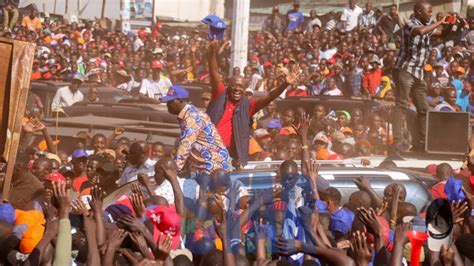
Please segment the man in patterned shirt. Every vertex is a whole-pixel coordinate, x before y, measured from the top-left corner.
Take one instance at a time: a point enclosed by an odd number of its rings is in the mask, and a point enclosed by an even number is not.
[[[169,113],[177,115],[181,129],[181,134],[177,144],[177,151],[175,159],[178,167],[178,171],[182,171],[186,164],[192,165],[198,172],[210,173],[217,169],[222,169],[226,171],[230,171],[230,158],[228,152],[219,135],[214,125],[207,114],[190,104],[185,100],[189,98],[188,92],[181,86],[174,85],[169,88],[167,95],[159,99],[164,103],[166,103]]]
[[[396,86],[395,97],[396,95],[395,108],[393,116],[394,142],[389,152],[392,157],[399,158],[403,136],[404,121],[410,105],[409,97],[413,97],[413,102],[417,110],[417,118],[419,125],[418,132],[412,132],[413,140],[418,139],[413,144],[413,149],[421,152],[424,148],[424,142],[426,130],[426,115],[428,108],[426,93],[427,89],[427,85],[423,78],[423,69],[431,49],[431,36],[437,35],[441,35],[441,30],[437,28],[446,23],[446,18],[435,23],[431,20],[432,12],[432,7],[430,3],[425,1],[415,3],[414,10],[414,14],[405,24],[402,31],[402,40],[399,54],[394,67],[393,75]]]

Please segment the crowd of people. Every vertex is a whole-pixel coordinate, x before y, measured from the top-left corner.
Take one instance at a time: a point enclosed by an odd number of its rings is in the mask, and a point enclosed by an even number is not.
[[[474,24],[456,14],[436,14],[436,22],[431,21],[431,5],[425,1],[415,4],[412,17],[401,19],[394,4],[387,14],[366,2],[364,10],[352,0],[342,12],[330,12],[324,20],[313,10],[308,19],[299,10],[299,0],[284,16],[276,5],[259,32],[250,33],[248,67],[230,69],[231,44],[226,36],[220,41],[207,39],[206,34],[196,31],[170,35],[162,33],[160,22],[135,34],[108,30],[99,22],[70,23],[65,20],[52,21],[47,13],[40,19],[36,10],[21,19],[14,1],[8,1],[3,9],[3,37],[37,43],[31,80],[69,80],[69,86],[58,89],[51,105],[52,111],[83,101],[100,102],[96,88],[92,86],[86,97],[78,90],[85,82],[127,91],[135,101],[166,105],[170,114],[177,116],[181,134],[174,147],[124,137],[124,128],[118,128],[109,136],[84,130],[76,133],[72,149],[53,139],[42,119],[44,106],[39,96],[30,95],[23,124],[22,141],[14,171],[9,195],[0,206],[0,262],[6,265],[405,265],[471,265],[474,261],[473,253],[474,153],[468,154],[462,169],[453,169],[448,163],[426,167],[437,183],[428,189],[434,200],[421,209],[406,201],[407,189],[400,182],[391,182],[380,195],[365,176],[354,179],[357,191],[347,195],[318,174],[320,166],[315,160],[338,160],[355,156],[390,155],[389,144],[396,149],[418,148],[422,140],[402,140],[406,110],[415,108],[421,125],[427,110],[474,112],[471,91]],[[276,101],[318,95],[372,99],[380,103],[394,101],[397,114],[392,131],[391,121],[385,113],[345,108],[334,110],[328,105],[314,105],[310,110],[297,106],[278,112]],[[269,188],[255,191],[233,178],[232,171],[241,170],[251,160],[264,161],[281,160]],[[204,109],[189,101],[189,92],[179,84],[208,83],[213,90],[201,94]],[[410,240],[428,231],[428,241],[420,247]],[[41,133],[45,140],[29,145],[28,136]],[[0,185],[5,177],[6,161],[0,162]],[[385,161],[381,168],[393,168],[393,163]]]

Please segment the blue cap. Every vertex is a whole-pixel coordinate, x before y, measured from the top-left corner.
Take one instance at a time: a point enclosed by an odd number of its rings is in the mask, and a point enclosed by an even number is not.
[[[222,40],[224,36],[224,34],[226,27],[225,22],[220,18],[214,15],[207,15],[202,21],[202,22],[207,25],[211,27],[210,28],[208,35],[209,39],[213,41],[214,37],[218,40]]]
[[[225,29],[226,27],[225,23],[220,17],[213,15],[209,15],[204,18],[203,18],[201,22],[216,29],[221,30]]]
[[[76,159],[83,158],[83,157],[87,158],[88,156],[87,152],[83,149],[77,149],[75,150],[74,150],[72,155],[72,159]]]
[[[189,98],[189,94],[187,90],[184,88],[178,85],[172,85],[168,90],[168,92],[166,96],[160,98],[160,101],[164,103],[176,99],[187,99]]]
[[[2,221],[7,223],[13,225],[15,221],[15,211],[11,204],[6,203],[2,203],[1,205],[0,203],[0,221]]]
[[[315,206],[317,209],[319,214],[320,213],[329,213],[328,209],[325,202],[321,200],[319,200],[319,199],[315,201]]]
[[[463,185],[463,181],[452,177],[449,177],[445,185],[445,193],[449,202],[461,200],[461,201],[465,200],[466,196],[464,192],[462,190]]]
[[[267,128],[274,129],[281,129],[282,126],[279,120],[277,119],[273,119],[269,121],[267,125]]]
[[[353,221],[355,217],[355,214],[351,211],[347,209],[343,208],[342,208],[337,211],[331,214],[330,224],[329,225],[329,229],[333,232],[339,232],[343,234],[346,234],[351,230]]]

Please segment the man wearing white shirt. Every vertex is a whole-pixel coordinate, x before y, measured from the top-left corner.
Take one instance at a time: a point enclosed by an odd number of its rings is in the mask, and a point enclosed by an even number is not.
[[[155,167],[156,161],[152,160],[148,158],[149,150],[148,146],[145,142],[141,141],[140,142],[136,142],[131,145],[126,155],[129,162],[129,164],[122,173],[120,178],[117,182],[118,186],[137,180],[139,174],[144,174],[150,178],[152,178],[155,174]]]
[[[51,108],[53,111],[57,108],[67,107],[73,105],[74,103],[82,101],[84,98],[83,94],[78,90],[84,81],[84,77],[79,74],[74,76],[70,86],[66,86],[58,89],[52,101]]]
[[[148,96],[148,97],[156,100],[167,95],[168,90],[172,85],[171,81],[166,76],[161,73],[163,66],[161,62],[157,60],[151,61],[151,67],[153,70],[153,75],[152,80],[147,80],[146,86],[143,86],[140,91],[140,93]]]
[[[349,0],[349,8],[345,8],[341,16],[341,20],[343,23],[343,28],[346,32],[350,31],[354,29],[358,26],[358,20],[359,16],[363,13],[362,9],[356,5],[356,0]]]

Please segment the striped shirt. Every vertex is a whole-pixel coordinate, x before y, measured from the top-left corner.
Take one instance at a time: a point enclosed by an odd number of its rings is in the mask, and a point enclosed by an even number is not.
[[[429,55],[431,44],[430,37],[434,34],[435,30],[423,35],[418,35],[412,36],[411,34],[414,28],[423,27],[430,24],[434,23],[432,19],[426,24],[424,24],[417,19],[413,17],[408,20],[403,28],[402,41],[399,53],[395,64],[394,69],[404,70],[408,72],[418,79],[423,79],[423,68]]]

